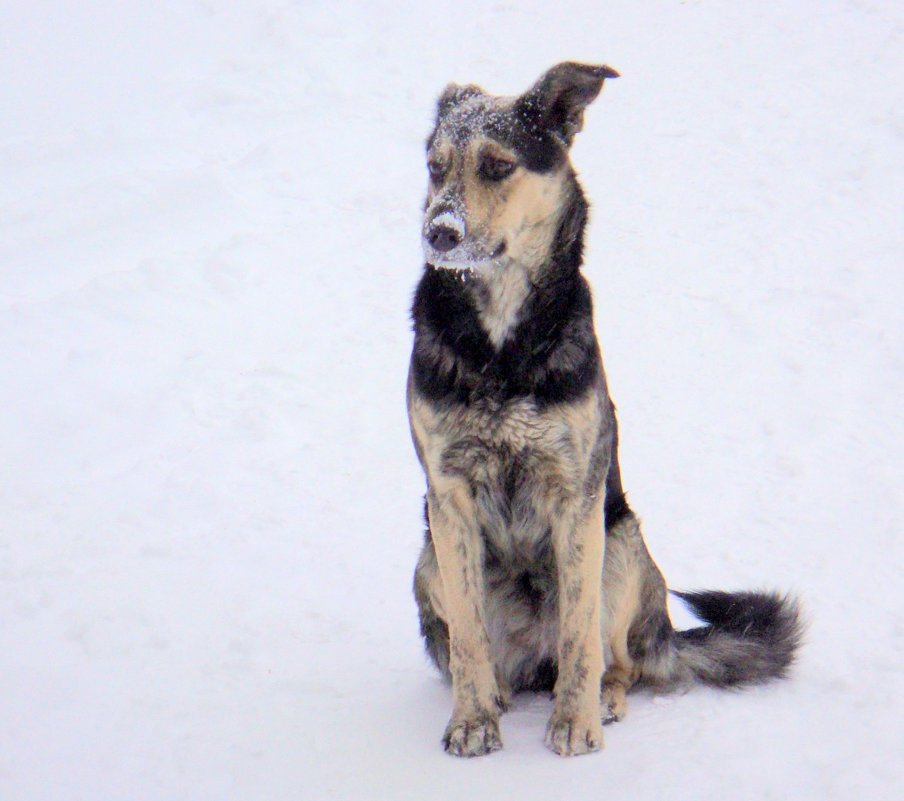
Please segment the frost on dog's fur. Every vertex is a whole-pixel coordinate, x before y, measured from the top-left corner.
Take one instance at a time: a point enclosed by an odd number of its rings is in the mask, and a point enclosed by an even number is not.
[[[551,69],[519,98],[494,97],[475,86],[448,86],[439,99],[436,124],[427,142],[429,181],[423,230],[426,265],[412,305],[415,335],[408,385],[408,409],[415,449],[426,476],[427,537],[415,572],[415,592],[427,651],[452,684],[453,710],[443,741],[447,752],[472,757],[500,749],[499,715],[513,691],[553,690],[556,696],[546,733],[547,746],[562,755],[589,753],[602,747],[602,723],[625,717],[627,690],[644,684],[667,688],[693,679],[720,686],[744,685],[783,676],[801,639],[796,604],[786,597],[757,593],[699,593],[683,595],[708,625],[676,634],[667,614],[665,581],[646,549],[638,520],[625,499],[618,463],[618,427],[593,326],[591,292],[580,271],[587,206],[567,153],[587,110],[614,69],[566,62]]]

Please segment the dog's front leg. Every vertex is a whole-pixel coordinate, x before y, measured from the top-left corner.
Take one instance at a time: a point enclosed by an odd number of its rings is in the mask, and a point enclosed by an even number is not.
[[[561,755],[577,755],[599,750],[603,743],[601,716],[600,689],[603,670],[603,652],[601,628],[602,578],[604,547],[602,496],[602,492],[590,508],[559,516],[553,527],[553,545],[557,563],[559,596],[558,678],[556,684],[553,711],[547,727],[545,742],[550,749]]]
[[[443,738],[446,751],[457,756],[478,756],[500,749],[499,716],[502,704],[494,672],[484,614],[483,548],[476,520],[473,498],[464,480],[445,483],[442,488],[432,488],[428,494],[428,519],[443,585],[443,608],[450,635],[450,669],[452,677],[453,712]]]

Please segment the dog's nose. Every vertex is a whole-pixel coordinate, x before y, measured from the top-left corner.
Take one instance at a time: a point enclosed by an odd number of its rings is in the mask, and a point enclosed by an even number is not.
[[[447,252],[451,250],[461,242],[461,236],[459,232],[452,228],[444,225],[431,226],[428,232],[427,239],[429,243],[436,251],[443,252]]]

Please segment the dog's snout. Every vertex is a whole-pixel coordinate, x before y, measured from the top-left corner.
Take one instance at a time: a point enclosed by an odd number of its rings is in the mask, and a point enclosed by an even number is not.
[[[457,229],[445,225],[432,225],[427,234],[427,239],[430,245],[438,252],[448,252],[457,246],[461,241],[462,237]]]

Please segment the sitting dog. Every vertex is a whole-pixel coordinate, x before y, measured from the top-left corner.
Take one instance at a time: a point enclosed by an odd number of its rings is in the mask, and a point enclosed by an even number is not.
[[[474,86],[448,85],[439,99],[435,127],[427,143],[428,190],[423,227],[424,271],[413,300],[414,343],[406,398],[415,450],[426,475],[426,540],[416,568],[414,587],[427,652],[452,685],[453,712],[442,742],[450,754],[475,757],[501,748],[499,716],[513,692],[526,690],[555,692],[544,742],[557,754],[574,755],[597,751],[603,743],[602,724],[625,716],[627,691],[636,684],[666,689],[695,679],[716,686],[738,686],[785,675],[802,633],[794,600],[768,593],[678,593],[707,625],[676,633],[667,614],[667,587],[645,545],[637,518],[626,501],[619,472],[617,423],[593,326],[591,292],[580,270],[587,205],[569,159],[569,148],[582,125],[584,111],[617,72],[609,67],[564,62],[547,71],[523,96],[495,97]]]

